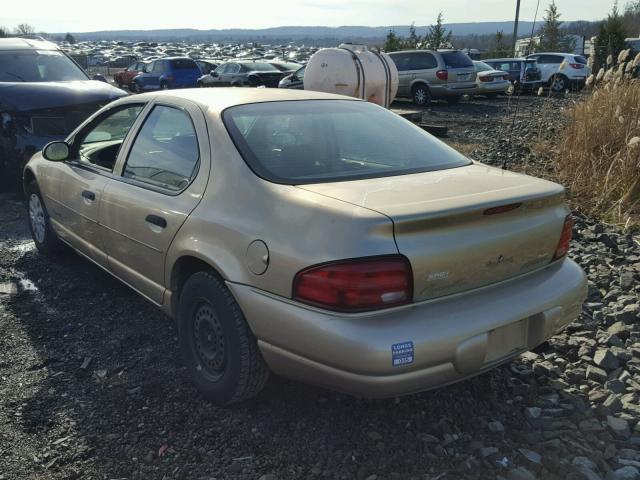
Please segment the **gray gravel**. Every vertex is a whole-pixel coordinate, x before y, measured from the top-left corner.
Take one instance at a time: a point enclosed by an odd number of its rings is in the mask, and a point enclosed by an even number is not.
[[[184,378],[173,323],[131,291],[93,265],[71,253],[55,263],[37,254],[28,238],[21,199],[0,194],[0,293],[0,321],[0,479],[273,479],[322,478],[383,480],[388,479],[509,479],[616,480],[640,478],[640,300],[640,246],[637,238],[577,213],[571,256],[587,271],[590,283],[589,298],[579,319],[540,350],[476,378],[439,390],[391,400],[363,400],[280,379],[273,379],[260,397],[229,410],[209,406]],[[472,156],[499,164],[506,158],[511,168],[547,168],[548,158],[532,153],[530,146],[544,125],[543,135],[553,135],[563,127],[558,110],[572,99],[555,99],[545,118],[541,117],[541,98],[524,97],[515,126],[518,136],[509,135],[511,123],[505,116],[507,100],[475,101],[454,106],[433,105],[424,120],[451,125],[449,141],[481,143]]]

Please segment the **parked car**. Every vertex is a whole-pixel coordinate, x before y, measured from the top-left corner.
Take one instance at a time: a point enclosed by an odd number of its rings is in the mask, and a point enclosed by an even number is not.
[[[262,61],[232,61],[221,65],[208,76],[203,76],[198,79],[199,86],[208,87],[223,87],[227,86],[242,87],[255,87],[260,86],[273,87],[277,87],[279,82],[286,74],[278,69],[270,63]]]
[[[537,60],[536,61],[541,71],[541,80],[546,85],[554,92],[562,92],[569,89],[580,89],[585,86],[586,79],[591,73],[586,60],[583,56],[563,53],[552,53],[540,52],[528,56],[527,59]]]
[[[301,64],[294,62],[286,62],[273,60],[267,61],[279,70],[286,73],[288,75],[300,69]]]
[[[160,90],[180,88],[187,88],[196,87],[198,79],[201,75],[200,69],[193,59],[186,57],[170,57],[155,60],[146,65],[142,73],[134,77],[132,85],[135,91],[140,92],[151,90]]]
[[[280,81],[278,86],[279,88],[294,89],[304,89],[304,83],[303,85],[304,77],[304,73],[307,66],[303,66],[293,73],[285,77]]]
[[[221,62],[219,61],[204,59],[195,59],[196,64],[197,64],[201,71],[202,75],[208,75],[219,66]]]
[[[47,255],[66,243],[132,287],[177,320],[180,347],[188,374],[208,399],[223,405],[244,400],[260,392],[270,372],[366,397],[386,397],[426,390],[484,372],[542,343],[575,319],[588,290],[582,269],[567,257],[573,222],[560,184],[475,163],[401,117],[377,105],[347,97],[308,91],[227,88],[185,90],[133,96],[104,107],[63,141],[50,143],[26,165],[24,180],[32,236],[39,251]]]
[[[424,106],[429,104],[432,99],[443,99],[451,103],[457,103],[464,94],[473,94],[476,87],[476,72],[471,59],[463,52],[456,50],[440,50],[436,51],[424,50],[409,50],[389,53],[397,67],[399,76],[399,85],[397,97],[411,98],[416,105]]]
[[[475,95],[483,95],[494,99],[499,93],[505,93],[511,84],[509,74],[504,71],[495,69],[489,65],[481,61],[475,61],[473,62],[477,72],[476,87]]]
[[[132,84],[133,80],[139,73],[143,72],[145,66],[147,62],[141,61],[136,61],[131,64],[123,70],[118,72],[114,74],[113,78],[115,83],[121,88],[125,86],[129,86]]]
[[[0,38],[0,188],[20,189],[23,166],[32,155],[50,141],[64,138],[80,123],[97,110],[112,101],[127,94],[105,82],[92,80],[77,64],[54,44],[49,42],[20,38]]]
[[[520,91],[532,91],[536,90],[542,85],[541,74],[535,59],[510,58],[500,58],[496,59],[487,59],[482,61],[495,69],[504,71],[509,74],[509,79]]]

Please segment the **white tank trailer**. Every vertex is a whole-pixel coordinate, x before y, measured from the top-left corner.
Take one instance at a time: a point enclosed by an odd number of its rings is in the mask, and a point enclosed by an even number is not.
[[[370,50],[364,45],[342,44],[337,48],[331,48],[321,49],[311,56],[306,67],[304,79],[304,89],[344,95],[359,98],[379,105],[388,108],[397,94],[399,80],[397,69],[394,62],[387,54]]]

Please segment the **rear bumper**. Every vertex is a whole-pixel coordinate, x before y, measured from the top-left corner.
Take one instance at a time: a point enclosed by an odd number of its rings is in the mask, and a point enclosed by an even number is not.
[[[275,373],[298,380],[365,397],[386,397],[422,391],[452,383],[485,371],[541,343],[576,318],[587,293],[586,277],[580,267],[571,260],[565,260],[539,271],[505,282],[466,293],[379,312],[347,315],[320,310],[274,296],[245,285],[228,283],[255,334],[264,359]]]
[[[443,98],[460,97],[460,96],[473,94],[476,89],[475,83],[469,84],[470,83],[465,83],[458,85],[454,83],[448,83],[450,84],[436,85],[429,85],[429,87],[432,97],[436,99]]]
[[[511,84],[509,81],[503,81],[497,82],[479,82],[476,89],[474,93],[478,94],[493,93],[504,93],[508,88]]]

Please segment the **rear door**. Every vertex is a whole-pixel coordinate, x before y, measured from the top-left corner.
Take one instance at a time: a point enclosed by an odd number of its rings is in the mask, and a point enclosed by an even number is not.
[[[441,52],[442,57],[445,67],[448,72],[448,83],[454,83],[456,87],[462,87],[467,86],[471,88],[475,87],[476,75],[476,71],[472,61],[469,56],[462,52],[458,51],[451,52]]]
[[[164,269],[166,253],[176,234],[202,197],[209,173],[210,146],[204,116],[197,106],[188,102],[168,102],[163,100],[152,105],[135,135],[127,144],[127,154],[118,161],[117,176],[105,187],[100,215],[100,221],[110,269],[124,281],[155,303],[161,303],[164,295]]]

